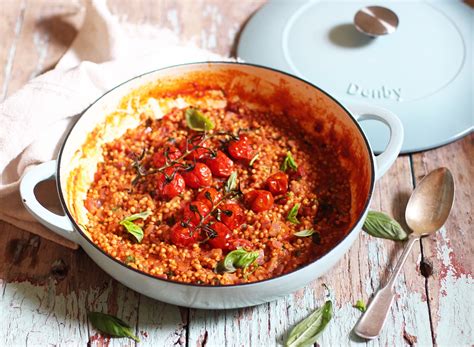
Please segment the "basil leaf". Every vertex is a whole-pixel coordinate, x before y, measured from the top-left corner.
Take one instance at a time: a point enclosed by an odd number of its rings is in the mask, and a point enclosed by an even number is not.
[[[293,235],[299,237],[307,237],[312,236],[315,232],[315,230],[313,229],[306,229],[294,233]]]
[[[285,343],[286,347],[308,346],[314,344],[317,340],[318,336],[322,333],[331,319],[333,314],[332,303],[329,299],[323,306],[319,308],[298,324],[291,330]]]
[[[400,225],[400,224],[391,218],[387,215],[381,212],[369,211],[366,219],[364,223],[363,228],[367,233],[375,237],[389,239],[397,241],[404,240],[409,236],[407,234]]]
[[[185,112],[185,117],[187,125],[190,129],[198,131],[208,131],[213,129],[214,128],[214,124],[210,119],[203,115],[203,113],[197,109],[193,108],[188,108]]]
[[[239,258],[238,258],[234,264],[235,267],[238,268],[245,268],[249,266],[254,262],[256,261],[259,256],[259,252],[255,251],[253,252],[248,252],[245,254],[244,254]]]
[[[128,255],[125,259],[125,261],[124,259],[125,264],[133,263],[137,260],[136,259],[134,256]]]
[[[152,213],[149,211],[144,211],[146,212],[137,213],[123,219],[119,224],[125,227],[127,231],[128,232],[134,236],[139,243],[143,240],[144,234],[143,229],[139,226],[132,222],[138,219],[144,219],[144,220]]]
[[[357,309],[362,312],[365,312],[366,310],[366,305],[363,301],[359,299],[353,307]]]
[[[134,334],[132,328],[126,323],[120,319],[111,315],[106,314],[99,312],[88,312],[88,317],[93,327],[102,332],[111,336],[118,337],[128,337],[140,343],[140,339]]]
[[[129,221],[131,222],[138,219],[144,219],[144,220],[152,213],[149,211],[144,211],[146,212],[137,213],[123,219],[123,221]]]
[[[258,154],[254,154],[256,155],[250,160],[249,165],[251,167],[253,166],[254,162],[258,159],[259,155],[259,153],[256,153]]]
[[[143,229],[139,226],[132,222],[125,220],[124,220],[120,222],[120,225],[122,225],[126,228],[127,232],[133,235],[138,242],[139,244],[143,240],[144,234]]]
[[[301,223],[297,220],[296,216],[297,218],[298,211],[300,206],[299,202],[292,207],[287,216],[287,220],[294,224],[298,224]]]
[[[242,248],[237,249],[227,254],[225,258],[217,264],[216,269],[217,273],[222,273],[226,272],[231,273],[235,272],[239,268],[244,269],[246,268],[256,261],[259,256],[259,251],[254,251],[250,252],[246,251]]]
[[[294,170],[296,170],[298,166],[297,165],[291,153],[291,152],[288,151],[286,156],[280,168],[282,172],[283,171],[285,171],[289,168],[288,167]]]
[[[232,172],[227,181],[225,185],[225,190],[227,193],[233,191],[237,188],[237,172],[235,171],[233,172]]]

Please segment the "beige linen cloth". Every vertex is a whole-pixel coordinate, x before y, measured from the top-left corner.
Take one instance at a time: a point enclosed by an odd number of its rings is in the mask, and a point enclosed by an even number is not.
[[[24,173],[40,163],[55,159],[65,134],[79,113],[106,91],[124,81],[142,73],[167,66],[194,61],[223,60],[220,56],[192,46],[180,44],[179,40],[168,30],[120,23],[107,9],[105,0],[89,0],[86,5],[86,14],[82,28],[72,45],[54,69],[30,81],[17,92],[5,100],[0,106],[0,219],[26,230],[71,248],[77,248],[75,244],[62,238],[40,225],[23,207],[19,194],[19,183]],[[55,190],[47,194],[57,194]]]

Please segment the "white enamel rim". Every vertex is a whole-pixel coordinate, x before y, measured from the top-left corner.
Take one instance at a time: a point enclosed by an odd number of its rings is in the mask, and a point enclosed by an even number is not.
[[[367,150],[370,154],[371,176],[370,189],[361,214],[351,230],[327,253],[314,261],[288,273],[264,280],[256,282],[231,285],[199,285],[158,278],[136,269],[130,267],[106,253],[83,233],[70,213],[65,202],[60,183],[60,167],[62,154],[69,137],[76,126],[71,127],[63,143],[57,160],[53,160],[39,165],[27,172],[22,179],[20,186],[20,193],[24,204],[28,211],[42,224],[68,240],[78,243],[95,262],[109,274],[127,286],[148,296],[174,304],[183,305],[183,298],[174,300],[172,296],[157,295],[152,291],[162,286],[176,288],[188,288],[192,290],[207,290],[212,294],[205,294],[210,296],[225,292],[229,293],[240,289],[277,285],[296,274],[305,272],[309,273],[308,269],[319,263],[328,264],[323,270],[316,270],[314,275],[305,283],[290,290],[295,290],[318,277],[330,269],[350,247],[361,229],[364,220],[370,203],[375,183],[391,166],[399,154],[403,140],[403,128],[399,119],[391,112],[383,108],[360,104],[347,103],[351,112],[336,99],[320,88],[293,75],[275,69],[253,64],[229,62],[197,62],[172,66],[151,71],[124,82],[110,90],[85,109],[81,116],[91,107],[112,91],[136,79],[156,72],[174,68],[185,65],[200,65],[219,64],[247,66],[269,70],[298,80],[316,89],[335,102],[354,123],[365,143]],[[369,143],[358,122],[368,119],[381,121],[390,128],[390,138],[386,150],[378,156],[374,156]],[[40,182],[52,178],[56,179],[58,193],[65,216],[58,215],[46,209],[39,203],[34,194],[34,187]],[[203,302],[187,303],[188,307],[203,308],[232,308],[248,306],[273,300],[287,292],[264,299],[259,299],[254,303],[241,302],[237,299],[235,303],[228,305],[214,305],[208,302]],[[135,277],[139,279],[142,275],[156,283],[157,288],[149,288],[139,283],[125,281],[122,277]],[[122,276],[113,272],[118,270],[116,264],[123,270],[132,270],[136,275]],[[103,256],[113,261],[113,263],[103,263]],[[296,287],[288,284],[287,287]]]

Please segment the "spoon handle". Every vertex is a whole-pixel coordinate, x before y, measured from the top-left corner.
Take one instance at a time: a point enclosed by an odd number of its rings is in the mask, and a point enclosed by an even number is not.
[[[404,250],[398,261],[397,265],[391,274],[389,280],[386,285],[379,289],[371,301],[366,311],[362,316],[354,328],[354,332],[359,336],[366,339],[373,339],[379,335],[383,327],[395,296],[394,287],[395,282],[415,242],[419,240],[419,236],[410,234],[405,246]]]

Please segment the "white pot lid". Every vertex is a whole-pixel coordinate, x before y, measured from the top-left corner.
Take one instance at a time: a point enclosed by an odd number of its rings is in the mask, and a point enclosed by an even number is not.
[[[264,65],[294,74],[320,87],[341,100],[369,102],[392,110],[401,118],[405,128],[405,141],[402,149],[403,153],[425,150],[451,142],[470,132],[473,127],[474,78],[473,74],[474,10],[460,1],[449,0],[443,1],[331,1],[323,0],[305,1],[273,0],[263,7],[253,16],[243,30],[238,44],[238,56],[247,62]],[[357,31],[353,25],[354,14],[363,7],[371,5],[386,6],[399,16],[399,26],[394,33],[376,38],[371,38]],[[388,141],[388,129],[378,123],[364,122],[362,125],[375,152],[382,152]]]

